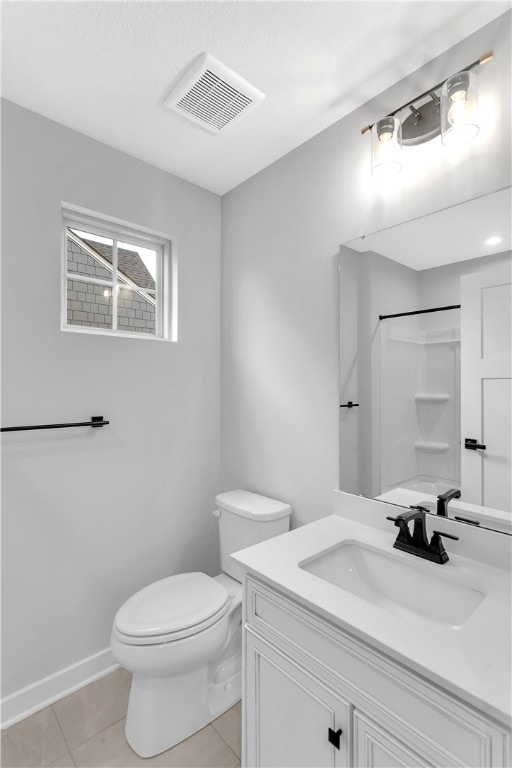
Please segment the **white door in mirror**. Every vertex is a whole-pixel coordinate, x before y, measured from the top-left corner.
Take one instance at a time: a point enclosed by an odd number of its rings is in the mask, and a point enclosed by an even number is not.
[[[465,501],[512,512],[512,490],[510,480],[512,468],[512,410],[511,348],[512,344],[512,266],[493,269],[461,277],[461,476]]]

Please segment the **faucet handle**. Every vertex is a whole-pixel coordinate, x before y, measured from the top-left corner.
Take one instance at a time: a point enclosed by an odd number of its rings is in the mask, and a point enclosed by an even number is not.
[[[427,513],[429,512],[428,508],[425,507],[421,505],[411,505],[410,508],[412,510],[421,511]]]
[[[443,537],[454,540],[459,540],[459,537],[454,535],[443,532],[433,530],[433,534],[440,537]]]
[[[418,513],[428,513],[428,509],[420,505],[415,506],[411,505],[408,511],[401,514],[395,517],[387,516],[386,519],[392,521],[398,526],[405,522],[406,524],[415,517],[419,517]]]
[[[389,516],[386,517],[387,520],[394,522],[395,526],[399,527],[401,529],[407,529],[408,523],[408,522],[404,516],[400,515],[395,517]]]
[[[396,517],[386,517],[386,519],[392,521],[399,528],[399,532],[397,536],[396,542],[400,542],[403,544],[411,544],[411,535],[409,531],[407,519],[400,515]]]
[[[448,538],[453,540],[457,540],[460,538],[457,536],[439,531],[433,531],[432,539],[431,539],[429,547],[430,552],[438,558],[437,562],[441,564],[448,562],[449,558],[443,545],[441,538],[442,537]]]
[[[397,527],[403,528],[407,528],[408,530],[408,525],[409,521],[406,516],[402,515],[399,515],[395,517],[389,516],[386,517],[387,520],[394,522]]]

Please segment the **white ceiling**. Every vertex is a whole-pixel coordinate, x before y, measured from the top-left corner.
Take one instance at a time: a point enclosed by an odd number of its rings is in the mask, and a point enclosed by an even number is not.
[[[2,97],[219,194],[225,193],[507,10],[510,2],[476,2],[440,0],[321,2],[315,0],[207,1],[188,0],[147,2],[130,1],[2,2]],[[175,81],[192,60],[207,50],[266,94],[265,100],[254,111],[221,134],[214,135],[164,108],[163,101]]]
[[[367,235],[344,245],[360,252],[373,251],[416,270],[426,269],[511,250],[511,221],[512,200],[511,187],[492,193],[379,232]],[[500,236],[504,239],[498,244],[491,246],[485,244],[485,240],[491,236]]]

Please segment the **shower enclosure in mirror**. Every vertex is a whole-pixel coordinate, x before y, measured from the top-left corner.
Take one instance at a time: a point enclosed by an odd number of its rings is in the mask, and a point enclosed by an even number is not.
[[[511,401],[512,293],[511,227],[511,192],[509,188],[344,244],[340,250],[340,489],[407,506],[420,503],[436,514],[438,497],[447,493],[454,498],[447,503],[450,517],[512,533]]]
[[[460,314],[458,308],[436,312],[388,318],[384,316],[380,322],[380,366],[378,386],[380,393],[380,476],[378,490],[381,494],[398,487],[436,495],[461,486],[460,447]]]

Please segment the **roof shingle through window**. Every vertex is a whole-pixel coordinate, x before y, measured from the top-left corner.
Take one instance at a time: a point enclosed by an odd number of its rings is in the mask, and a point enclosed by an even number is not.
[[[138,253],[135,251],[128,250],[118,247],[117,257],[118,261],[118,270],[120,274],[125,276],[135,283],[141,288],[151,290],[156,290],[155,282]],[[112,246],[96,242],[82,237],[81,239],[91,248],[99,254],[112,265]]]

